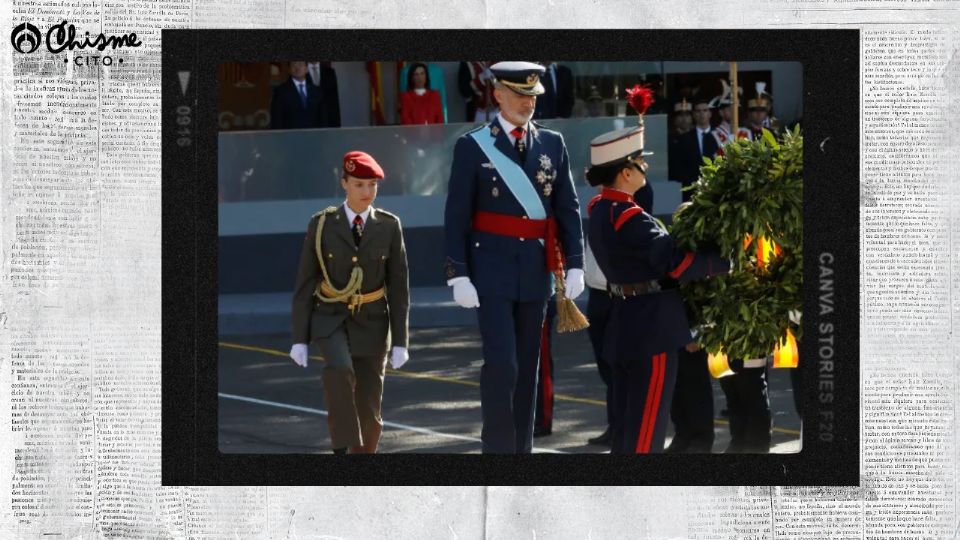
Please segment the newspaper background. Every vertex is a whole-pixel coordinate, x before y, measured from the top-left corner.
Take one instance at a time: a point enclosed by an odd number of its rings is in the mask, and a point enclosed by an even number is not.
[[[0,63],[2,91],[0,177],[2,279],[0,291],[0,412],[5,426],[0,451],[0,537],[275,538],[940,538],[957,536],[957,359],[953,338],[954,292],[960,285],[952,265],[959,254],[951,235],[957,227],[957,121],[951,117],[960,96],[960,1],[782,1],[642,3],[621,0],[605,3],[558,0],[520,5],[502,0],[466,2],[310,2],[305,0],[3,1],[0,18],[10,28],[26,19],[44,27],[67,19],[79,28],[119,33],[137,32],[144,46],[135,51],[135,69],[77,69],[46,54],[22,58],[4,40]],[[316,28],[621,28],[860,28],[862,56],[861,295],[861,488],[701,487],[581,487],[201,488],[160,486],[160,34],[159,27]]]

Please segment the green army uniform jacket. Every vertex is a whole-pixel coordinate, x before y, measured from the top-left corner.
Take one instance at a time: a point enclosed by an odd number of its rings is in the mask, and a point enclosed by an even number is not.
[[[352,356],[384,356],[391,345],[408,347],[409,295],[408,267],[400,220],[391,213],[371,207],[369,216],[364,226],[360,246],[356,247],[347,215],[342,205],[316,213],[310,220],[302,248],[292,305],[293,343],[307,343],[330,336],[340,325],[345,323]],[[354,266],[358,265],[364,270],[360,293],[371,293],[382,287],[387,288],[384,298],[364,304],[352,315],[346,302],[324,303],[314,296],[323,278],[316,250],[316,233],[320,216],[327,213],[321,241],[322,255],[332,286],[340,291],[347,286]]]

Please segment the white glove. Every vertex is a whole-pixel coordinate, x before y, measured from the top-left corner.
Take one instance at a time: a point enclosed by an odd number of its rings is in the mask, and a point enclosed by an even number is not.
[[[393,369],[398,369],[404,365],[409,359],[409,354],[406,347],[393,346],[389,362]]]
[[[306,368],[308,364],[308,348],[307,344],[298,343],[293,345],[289,354],[290,358],[292,358],[297,365]]]
[[[468,277],[462,276],[451,280],[447,283],[453,286],[453,294],[455,302],[462,307],[467,308],[474,308],[479,307],[478,293]]]
[[[567,270],[565,281],[566,288],[565,295],[567,299],[574,300],[583,292],[585,288],[584,273],[582,269],[575,269]]]
[[[487,68],[483,70],[479,76],[479,80],[484,82],[489,80],[493,80],[493,75],[490,69],[488,68]]]

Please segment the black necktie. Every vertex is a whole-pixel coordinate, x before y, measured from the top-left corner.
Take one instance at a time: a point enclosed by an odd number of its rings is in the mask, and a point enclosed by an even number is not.
[[[515,147],[520,157],[521,163],[525,162],[526,147],[525,140],[525,129],[518,127],[512,130],[511,133],[515,138]]]
[[[356,215],[353,222],[352,232],[356,246],[359,247],[362,238],[363,220],[360,215]]]

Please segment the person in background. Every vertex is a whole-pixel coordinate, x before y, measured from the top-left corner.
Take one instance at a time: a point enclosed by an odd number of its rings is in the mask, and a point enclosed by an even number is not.
[[[493,119],[497,115],[498,105],[493,90],[493,76],[489,69],[493,62],[473,61],[469,62],[461,62],[458,71],[458,89],[466,101],[466,122],[485,122]]]
[[[320,89],[321,101],[320,107],[321,113],[321,127],[328,128],[336,128],[341,126],[339,95],[336,72],[329,61],[324,62],[311,62],[307,64],[308,72],[307,79]]]
[[[682,195],[683,202],[689,201],[693,193],[686,189],[699,178],[699,169],[703,164],[703,157],[714,159],[719,149],[716,138],[710,126],[711,110],[708,102],[704,99],[695,99],[693,103],[693,112],[695,123],[695,128],[678,137],[672,149],[670,157],[671,169],[669,173],[670,180],[680,182],[683,188]]]
[[[780,125],[778,120],[770,116],[770,112],[772,107],[772,96],[766,90],[766,82],[756,82],[756,97],[748,101],[748,124],[747,128],[750,130],[752,139],[757,140],[762,137],[762,133],[764,129],[769,130],[775,136],[779,135]]]
[[[738,113],[733,110],[732,88],[726,80],[721,79],[723,90],[722,94],[713,98],[709,103],[710,108],[716,111],[721,121],[711,130],[717,142],[719,149],[734,140],[732,133],[732,124],[733,116]],[[740,126],[737,133],[737,139],[750,139],[750,131],[744,127]],[[738,88],[738,94],[742,94],[742,88]],[[738,102],[742,108],[742,100]]]
[[[733,374],[719,379],[720,386],[726,398],[731,440],[724,453],[769,453],[771,442],[771,413],[768,392],[768,370],[766,358],[755,359],[730,359],[729,364]]]
[[[575,97],[573,76],[569,67],[559,65],[554,62],[543,62],[546,72],[541,80],[545,89],[544,94],[538,97],[534,115],[534,119],[569,118],[572,112]]]
[[[673,114],[671,125],[671,135],[679,136],[691,130],[693,126],[692,109],[691,103],[684,98],[682,101],[675,104]]]
[[[302,129],[323,127],[321,108],[321,96],[320,89],[315,85],[310,83],[307,78],[307,65],[305,61],[291,61],[290,66],[290,76],[288,80],[274,88],[271,103],[270,129]]]
[[[405,125],[440,124],[444,123],[442,104],[439,92],[429,88],[430,82],[427,66],[422,63],[415,63],[410,66],[407,75],[407,90],[400,95],[400,109],[401,123]]]
[[[712,385],[707,360],[707,352],[700,348],[696,340],[696,329],[691,329],[690,342],[679,349],[677,354],[678,372],[670,414],[674,427],[674,436],[665,453],[711,453],[715,436],[714,429],[714,409]],[[677,281],[668,278],[660,281],[663,287],[675,289],[680,285]],[[679,213],[692,203],[686,202],[681,204],[674,214],[674,221]],[[689,306],[685,304],[689,321],[691,317]]]
[[[588,439],[588,444],[605,446],[609,448],[611,444],[614,420],[612,367],[608,359],[604,357],[603,350],[604,336],[609,318],[612,305],[611,295],[607,290],[607,281],[599,267],[588,243],[585,247],[585,260],[584,264],[585,280],[588,292],[587,317],[591,324],[587,330],[599,374],[606,388],[605,397],[607,426],[600,435]]]
[[[313,341],[326,359],[322,372],[322,384],[329,413],[327,419],[334,454],[376,453],[382,430],[381,405],[387,354],[392,367],[398,370],[408,359],[409,284],[407,260],[400,221],[395,215],[372,206],[384,174],[379,164],[368,153],[353,151],[344,156],[341,183],[347,198],[341,206],[332,206],[313,215],[303,242],[292,305],[292,346],[290,356],[298,366],[308,366],[308,345]]]
[[[602,97],[596,85],[591,85],[588,95],[585,101],[585,115],[589,117],[599,117],[604,115],[604,106]]]

